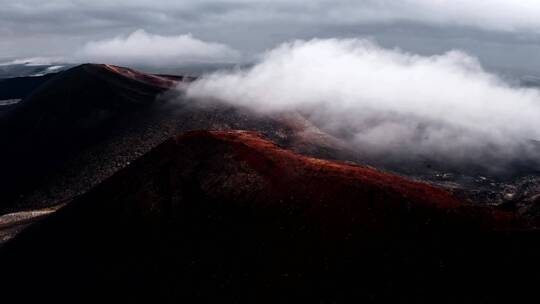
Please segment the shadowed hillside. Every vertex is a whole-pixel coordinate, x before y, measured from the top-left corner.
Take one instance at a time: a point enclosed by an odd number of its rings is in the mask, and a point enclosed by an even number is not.
[[[320,133],[299,115],[292,113],[275,117],[261,116],[246,110],[215,103],[198,104],[181,96],[181,85],[194,79],[189,77],[145,74],[130,69],[108,65],[87,64],[63,72],[46,82],[0,119],[0,168],[0,184],[2,188],[0,199],[0,214],[22,209],[46,207],[65,202],[83,193],[173,135],[178,132],[197,129],[243,129],[260,131],[287,146],[310,154],[337,157],[346,153],[337,151],[339,147]]]
[[[537,233],[523,230],[524,226],[510,214],[487,208],[468,206],[442,190],[363,167],[305,157],[278,147],[254,133],[200,131],[172,138],[55,214],[31,227],[5,246],[0,254],[4,296],[14,296],[21,301],[52,301],[57,303],[90,302],[104,299],[121,302],[160,303],[195,302],[296,303],[300,301],[332,303],[354,300],[458,303],[497,300],[513,294],[523,282],[517,273],[536,273]]]
[[[0,182],[5,188],[2,197],[3,202],[11,201],[43,180],[47,174],[56,170],[69,158],[110,136],[120,127],[126,125],[124,119],[134,119],[133,115],[152,104],[159,93],[163,92],[165,88],[123,76],[113,71],[108,71],[105,66],[93,65],[83,65],[60,74],[42,85],[22,102],[13,107],[0,121],[0,141],[3,147],[0,153],[0,161],[3,169],[0,175]]]

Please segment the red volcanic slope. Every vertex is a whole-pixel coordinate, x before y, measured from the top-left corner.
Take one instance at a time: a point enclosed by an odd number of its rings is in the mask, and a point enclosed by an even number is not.
[[[460,201],[447,191],[423,183],[411,181],[399,176],[381,172],[368,167],[307,157],[279,147],[264,138],[259,133],[244,131],[198,131],[179,136],[174,140],[177,146],[227,146],[233,159],[248,167],[252,178],[246,183],[244,174],[233,171],[221,185],[217,187],[220,195],[240,194],[251,197],[262,203],[277,202],[289,202],[316,214],[321,218],[327,218],[327,211],[339,213],[331,220],[346,223],[349,215],[352,219],[351,225],[361,222],[373,228],[389,229],[393,226],[397,229],[404,222],[416,219],[406,217],[418,215],[427,218],[426,227],[437,224],[430,221],[438,217],[458,218],[478,227],[497,230],[520,226],[514,216],[509,213],[495,211],[488,208],[475,207]],[[209,193],[217,190],[214,188],[208,188]],[[228,199],[238,200],[237,196]],[[165,146],[173,144],[169,142]]]
[[[538,270],[538,236],[511,229],[519,226],[511,215],[486,208],[476,208],[462,203],[443,190],[364,167],[310,158],[282,149],[255,133],[242,131],[194,131],[170,139],[48,218],[25,231],[0,251],[0,284],[7,291],[1,295],[8,299],[12,296],[20,302],[94,303],[104,298],[117,302],[142,303],[335,303],[393,302],[462,303],[493,302],[504,292],[514,295],[524,284],[517,274],[519,269]],[[510,283],[499,278],[512,278]]]
[[[19,104],[0,121],[0,169],[0,182],[6,190],[0,193],[0,213],[17,211],[21,209],[47,207],[55,201],[68,199],[76,193],[81,193],[112,174],[120,164],[131,162],[142,152],[146,152],[177,132],[201,129],[238,129],[257,130],[293,149],[327,158],[351,159],[344,148],[339,148],[330,137],[317,130],[298,114],[279,115],[268,117],[222,104],[202,106],[167,90],[172,86],[185,86],[194,78],[186,76],[152,75],[111,65],[85,64],[61,73],[43,85],[23,103]],[[80,172],[68,176],[63,172]],[[177,100],[173,103],[167,102],[172,98]]]

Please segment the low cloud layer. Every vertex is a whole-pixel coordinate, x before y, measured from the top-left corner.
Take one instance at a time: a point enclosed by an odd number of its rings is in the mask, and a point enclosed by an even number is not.
[[[127,36],[120,36],[110,39],[89,42],[72,57],[67,60],[78,62],[90,62],[107,63],[121,65],[175,66],[179,66],[189,64],[212,63],[227,63],[236,62],[240,56],[239,52],[223,44],[203,41],[195,38],[191,34],[183,35],[164,36],[151,34],[143,30],[138,30]]]
[[[540,91],[516,87],[485,71],[475,58],[457,50],[436,56],[421,56],[394,49],[384,49],[366,40],[346,39],[299,41],[282,45],[269,52],[251,69],[211,74],[194,83],[188,90],[187,95],[194,98],[216,98],[235,105],[245,106],[259,112],[270,113],[285,111],[301,111],[322,128],[349,141],[362,151],[376,155],[424,157],[446,161],[477,160],[507,160],[523,157],[536,157],[532,151],[535,141],[540,139]]]

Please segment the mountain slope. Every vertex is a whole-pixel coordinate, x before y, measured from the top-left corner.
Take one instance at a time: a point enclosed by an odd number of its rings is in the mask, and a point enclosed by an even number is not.
[[[0,121],[0,141],[3,147],[0,152],[0,161],[3,169],[0,175],[0,182],[4,187],[2,201],[9,201],[25,193],[25,189],[29,189],[42,180],[48,173],[53,172],[70,157],[106,138],[115,133],[115,129],[126,124],[126,120],[133,119],[135,115],[153,104],[157,95],[167,89],[126,77],[99,65],[83,65],[62,73],[45,83],[19,104],[9,111]]]
[[[432,302],[445,303],[501,299],[506,293],[513,294],[524,280],[514,276],[517,270],[534,273],[538,268],[531,263],[538,252],[538,233],[522,230],[524,226],[510,214],[464,204],[445,191],[367,168],[306,157],[281,148],[252,132],[201,131],[188,133],[169,140],[55,214],[31,227],[0,251],[1,286],[5,288],[4,297],[14,296],[20,301],[52,301],[56,303],[91,302],[102,300],[136,303],[218,302],[272,303],[372,301]]]
[[[343,153],[338,151],[340,147],[313,128],[303,117],[292,113],[275,117],[261,116],[246,110],[217,103],[204,102],[200,103],[182,97],[182,84],[194,80],[190,77],[146,74],[125,68],[108,65],[86,64],[63,72],[44,84],[0,119],[0,168],[0,214],[31,208],[41,208],[63,203],[83,193],[165,140],[178,132],[197,129],[243,129],[260,131],[287,146],[307,153],[337,157]]]

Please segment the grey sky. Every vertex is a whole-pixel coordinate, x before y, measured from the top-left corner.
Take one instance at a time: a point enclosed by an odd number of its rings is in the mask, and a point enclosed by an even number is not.
[[[214,54],[216,45],[230,54],[237,51],[244,60],[287,40],[338,37],[351,37],[372,38],[385,47],[398,47],[406,51],[421,54],[437,54],[453,49],[462,49],[479,58],[486,67],[526,74],[540,74],[540,2],[535,0],[363,0],[313,0],[309,1],[291,0],[207,0],[187,1],[155,0],[151,1],[133,0],[106,1],[58,0],[48,1],[26,0],[0,0],[0,58],[9,59],[32,57],[72,57],[83,52],[95,54],[94,50],[88,50],[88,42],[123,38],[140,29],[156,36],[158,41],[166,43],[168,39],[191,33],[194,41],[188,41],[190,46],[208,43],[207,53]],[[134,54],[135,61],[145,54]],[[215,60],[221,57],[215,56],[209,59]]]

